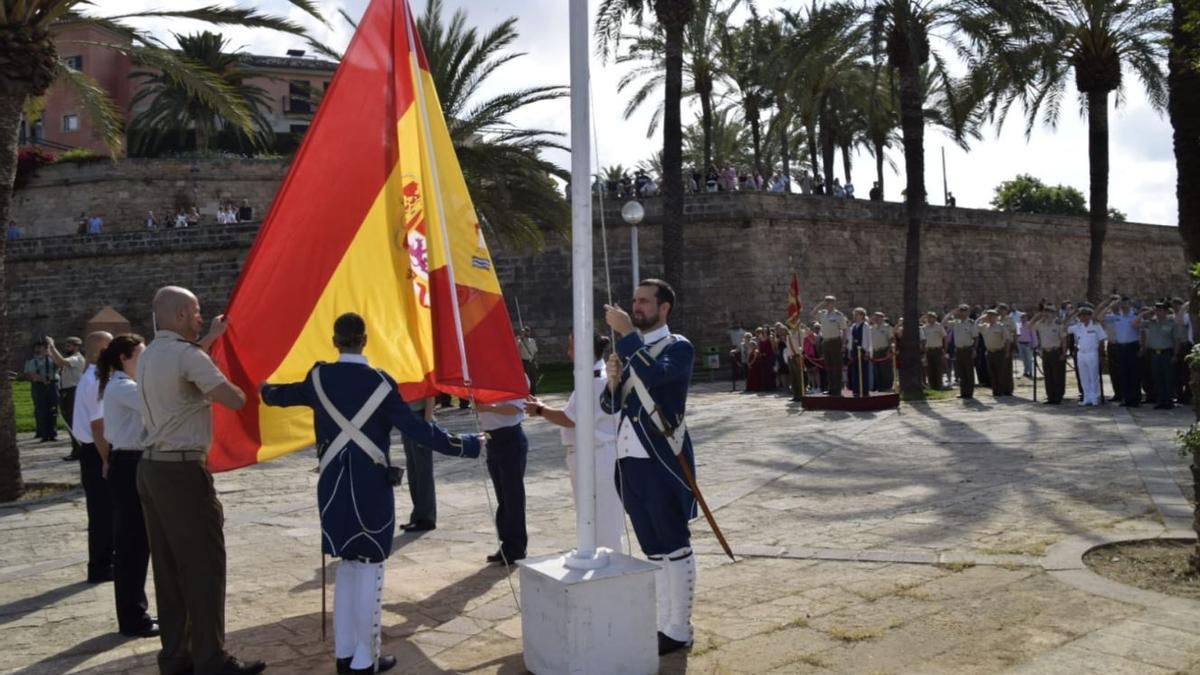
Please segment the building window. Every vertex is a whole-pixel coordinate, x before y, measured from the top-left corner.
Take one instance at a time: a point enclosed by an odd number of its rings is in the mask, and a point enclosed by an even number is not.
[[[41,142],[44,138],[44,126],[42,121],[40,120],[34,123],[31,134],[31,143],[36,144]]]
[[[75,132],[79,130],[80,126],[80,121],[78,115],[74,114],[68,114],[63,116],[62,130],[65,132]]]
[[[81,55],[65,57],[63,60],[66,66],[78,71],[82,71],[83,67],[83,59]]]
[[[312,90],[311,85],[308,81],[302,80],[294,80],[289,82],[289,96],[287,113],[308,114],[312,112],[311,98]]]

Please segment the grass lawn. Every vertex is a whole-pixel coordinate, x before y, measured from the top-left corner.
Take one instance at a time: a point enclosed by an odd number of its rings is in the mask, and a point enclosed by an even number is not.
[[[26,381],[14,381],[13,386],[13,396],[15,412],[16,427],[17,433],[33,433],[36,429],[32,400],[30,391],[31,383]],[[60,415],[57,421],[58,430],[65,430],[65,424]]]
[[[944,400],[957,397],[958,393],[958,388],[948,389],[936,390],[926,388],[920,397],[912,397],[902,394],[901,399],[905,401],[923,401]]]

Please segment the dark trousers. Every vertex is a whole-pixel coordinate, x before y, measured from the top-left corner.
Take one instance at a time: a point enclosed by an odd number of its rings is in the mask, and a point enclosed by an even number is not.
[[[137,470],[141,455],[140,451],[119,450],[111,453],[108,480],[111,495],[113,512],[114,570],[114,590],[119,630],[129,632],[144,628],[149,621],[145,584],[149,562],[149,547],[141,502],[137,489]]]
[[[1061,349],[1043,351],[1043,370],[1045,377],[1046,400],[1051,403],[1060,403],[1065,395],[1065,361]]]
[[[538,382],[538,369],[537,364],[533,361],[529,361],[523,360],[522,363],[524,372],[529,381],[530,395],[536,395]]]
[[[1108,370],[1111,385],[1113,388],[1113,399],[1118,401],[1123,400],[1121,385],[1121,373],[1119,353],[1119,349],[1117,343],[1111,341],[1106,343],[1105,359]]]
[[[71,456],[76,458],[78,457],[80,445],[72,433],[73,415],[73,411],[76,387],[61,388],[59,392],[60,406],[60,413],[66,424],[67,431],[70,438],[72,447]]]
[[[1007,348],[987,352],[987,362],[992,391],[994,396],[1011,395],[1011,390],[1006,387],[1005,369],[1008,370],[1009,379],[1011,379],[1012,365]]]
[[[843,366],[843,338],[824,338],[821,343],[821,350],[824,363],[824,369],[827,375],[827,393],[832,396],[841,396],[843,388],[842,370]]]
[[[55,439],[57,434],[58,400],[58,391],[57,384],[35,382],[31,383],[31,393],[34,410],[36,434],[39,439]]]
[[[1139,355],[1139,368],[1141,375],[1141,383],[1143,395],[1143,400],[1153,403],[1157,402],[1157,387],[1155,381],[1155,374],[1151,352],[1148,350],[1143,350]]]
[[[864,397],[869,396],[872,389],[872,365],[866,357],[866,353],[856,345],[853,349],[848,367],[848,376],[850,388],[853,396],[858,397]]]
[[[1141,400],[1141,377],[1139,365],[1139,355],[1140,345],[1136,342],[1118,344],[1118,353],[1120,376],[1120,389],[1124,403],[1128,405],[1138,405]]]
[[[871,364],[874,371],[874,390],[882,392],[892,391],[894,384],[894,374],[893,361],[890,349],[884,349],[882,350],[875,350],[873,357],[875,362]]]
[[[680,479],[666,469],[652,456],[650,459],[626,457],[619,460],[618,490],[643,553],[649,556],[665,555],[690,546],[689,513],[677,495],[674,482]]]
[[[413,506],[409,522],[436,524],[436,501],[434,479],[432,450],[407,436],[402,436],[410,496]]]
[[[1152,379],[1155,389],[1155,396],[1154,400],[1157,405],[1164,406],[1172,405],[1174,400],[1174,375],[1173,368],[1174,350],[1169,349],[1149,350],[1151,361]]]
[[[941,390],[944,385],[944,372],[943,361],[944,355],[941,347],[934,347],[925,350],[928,385],[930,389]]]
[[[1174,375],[1175,395],[1177,400],[1181,403],[1187,403],[1191,401],[1190,378],[1190,370],[1186,362],[1185,357],[1190,353],[1193,346],[1190,342],[1186,342],[1181,345],[1180,353],[1175,359],[1173,369]]]
[[[524,480],[528,450],[528,441],[519,423],[513,426],[488,431],[490,437],[486,443],[488,472],[492,480],[497,499],[496,525],[501,543],[501,551],[508,559],[524,557],[527,549],[527,536],[525,512],[526,501]]]
[[[956,367],[959,382],[960,396],[965,399],[973,398],[975,385],[974,356],[974,347],[961,347],[956,349],[955,353]]]
[[[226,557],[223,530],[223,510],[215,492],[212,476],[201,461],[165,462],[142,460],[138,467],[137,487],[142,503],[155,579],[156,603],[159,614],[162,649],[158,657],[160,672],[166,675],[185,672],[190,667],[196,675],[209,675],[220,670],[228,656],[224,649],[225,624]]]
[[[991,387],[992,383],[989,371],[987,352],[982,340],[978,340],[975,348],[976,352],[975,360],[976,368],[977,381],[980,386],[987,387]]]
[[[102,461],[95,444],[87,443],[82,445],[79,459],[81,483],[85,493],[85,501],[88,520],[87,524],[89,557],[88,564],[88,579],[108,579],[112,571],[113,559],[113,508],[109,486],[102,474]]]

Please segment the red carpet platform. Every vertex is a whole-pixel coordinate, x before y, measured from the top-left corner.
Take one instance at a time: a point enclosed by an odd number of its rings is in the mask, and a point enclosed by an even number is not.
[[[807,410],[829,410],[854,412],[877,411],[898,408],[900,403],[899,393],[872,392],[870,396],[862,398],[852,397],[848,392],[843,397],[832,397],[824,394],[803,396],[801,406]]]

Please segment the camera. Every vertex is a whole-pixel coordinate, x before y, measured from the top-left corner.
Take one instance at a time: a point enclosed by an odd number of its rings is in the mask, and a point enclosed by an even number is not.
[[[388,465],[387,470],[387,480],[389,485],[396,487],[401,485],[404,472],[402,467]]]

